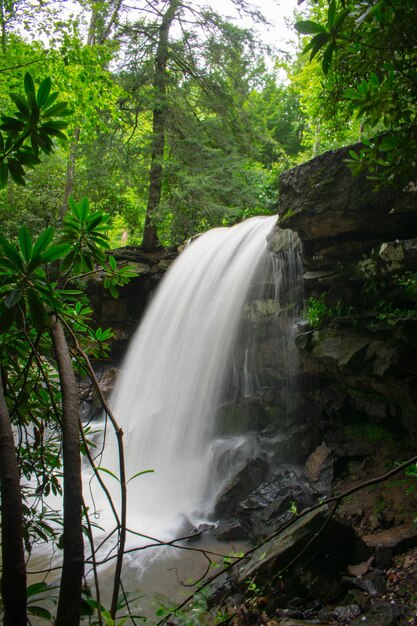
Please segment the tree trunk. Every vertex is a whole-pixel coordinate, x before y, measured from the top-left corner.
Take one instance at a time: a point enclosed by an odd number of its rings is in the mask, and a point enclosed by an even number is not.
[[[1,525],[2,547],[2,569],[1,590],[4,607],[4,626],[26,626],[27,622],[26,607],[26,571],[23,541],[23,519],[22,496],[20,486],[20,477],[11,422],[7,405],[5,399],[0,370],[0,470],[1,492]]]
[[[56,317],[52,315],[51,335],[58,368],[62,392],[62,434],[63,458],[63,564],[56,622],[56,626],[79,626],[80,620],[81,595],[84,566],[84,548],[82,532],[82,487],[79,428],[79,399],[76,382],[69,350],[62,326]]]
[[[72,193],[74,185],[75,174],[77,154],[78,150],[78,145],[80,134],[80,128],[76,128],[74,131],[72,142],[71,142],[66,174],[66,179],[63,202],[61,209],[60,216],[61,223],[67,210],[68,206],[68,200]]]
[[[170,28],[180,5],[179,0],[170,0],[168,8],[163,16],[159,31],[159,36],[155,62],[155,69],[153,83],[154,102],[152,136],[152,147],[148,197],[143,240],[142,245],[145,250],[155,249],[159,244],[155,219],[159,209],[161,197],[163,172],[163,162],[165,146],[165,138],[167,105],[166,101],[167,91],[168,40]]]

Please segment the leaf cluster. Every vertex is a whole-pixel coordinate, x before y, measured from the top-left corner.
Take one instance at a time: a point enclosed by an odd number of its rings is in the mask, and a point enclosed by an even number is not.
[[[379,183],[403,181],[409,177],[412,157],[417,147],[417,39],[412,25],[417,21],[417,6],[414,0],[343,0],[330,0],[324,19],[298,21],[295,26],[300,34],[311,36],[303,51],[310,52],[310,59],[319,58],[324,76],[324,87],[335,101],[343,100],[351,114],[360,120],[367,132],[369,142],[361,153],[352,157],[351,166],[354,172],[368,170],[371,177]],[[374,139],[369,138],[382,131],[383,135]]]
[[[47,78],[42,81],[37,91],[31,73],[26,73],[24,80],[25,94],[11,93],[10,98],[17,108],[13,115],[1,115],[0,134],[0,188],[4,188],[7,184],[9,175],[14,182],[19,185],[25,185],[26,168],[40,164],[39,153],[50,154],[53,150],[53,138],[68,139],[63,131],[68,125],[66,121],[60,118],[70,115],[71,111],[67,108],[67,103],[58,101],[59,92],[51,92],[51,79]]]

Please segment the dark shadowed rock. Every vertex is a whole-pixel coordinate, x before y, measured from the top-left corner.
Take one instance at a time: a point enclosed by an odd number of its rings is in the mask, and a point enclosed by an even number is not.
[[[345,163],[349,150],[361,147],[359,145],[328,152],[284,173],[280,179],[279,211],[281,228],[289,228],[297,231],[309,252],[327,245],[336,245],[335,239],[341,242],[403,239],[417,236],[417,210],[416,193],[410,189],[404,190],[391,187],[376,190],[364,174],[353,178],[351,172]]]
[[[268,473],[268,463],[260,458],[248,460],[244,466],[240,469],[236,475],[232,477],[226,485],[217,500],[214,511],[214,516],[223,517],[236,510],[238,506],[266,477]]]
[[[259,586],[265,585],[276,591],[279,587],[284,594],[303,596],[312,595],[322,599],[331,597],[339,591],[336,574],[344,570],[351,559],[354,551],[355,533],[348,524],[336,516],[329,517],[329,511],[324,508],[309,513],[299,519],[273,539],[261,546],[250,556],[249,560],[238,567],[236,578],[239,584],[244,584],[246,580],[254,579]]]
[[[392,626],[397,623],[398,611],[394,605],[386,601],[379,601],[374,603],[371,609],[363,615],[360,616],[349,622],[349,626]]]

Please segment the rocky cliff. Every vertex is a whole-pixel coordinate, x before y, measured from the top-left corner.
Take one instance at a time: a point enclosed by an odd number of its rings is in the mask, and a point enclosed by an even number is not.
[[[325,154],[283,174],[280,181],[279,223],[269,245],[276,255],[288,245],[293,230],[297,232],[304,246],[304,321],[299,325],[295,341],[301,357],[303,387],[298,395],[297,411],[311,417],[303,420],[302,438],[308,458],[298,458],[302,468],[278,466],[242,504],[246,516],[240,515],[240,525],[231,523],[219,538],[253,535],[256,542],[265,534],[270,536],[229,576],[226,609],[232,625],[264,623],[276,626],[319,624],[390,626],[416,623],[415,586],[417,582],[415,517],[417,509],[415,463],[389,479],[380,479],[404,460],[415,458],[417,445],[417,186],[412,182],[403,189],[387,188],[376,190],[365,176],[353,178],[345,162],[349,148]],[[314,504],[347,493],[338,503],[340,518]],[[298,518],[292,515],[305,509]]]
[[[296,230],[304,245],[304,283],[307,302],[306,313],[310,327],[297,337],[297,345],[304,355],[308,369],[317,375],[316,396],[326,416],[356,422],[366,419],[395,431],[405,429],[415,445],[417,441],[417,307],[417,186],[413,182],[401,189],[390,187],[375,189],[366,176],[352,177],[345,161],[349,148],[326,153],[281,175],[279,201],[280,227]]]

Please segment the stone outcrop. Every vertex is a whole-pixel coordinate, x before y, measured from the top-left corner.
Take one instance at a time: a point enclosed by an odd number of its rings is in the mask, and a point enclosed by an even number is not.
[[[280,223],[281,227],[296,230],[304,243],[307,263],[315,268],[331,265],[334,260],[349,258],[360,258],[364,251],[368,250],[379,242],[417,237],[417,189],[412,185],[402,190],[387,186],[376,191],[364,173],[354,179],[345,161],[349,155],[349,151],[359,146],[351,146],[340,150],[327,152],[304,164],[282,174],[280,181],[278,210],[281,216]]]
[[[415,350],[417,343],[416,297],[401,285],[401,277],[413,276],[417,271],[417,186],[410,184],[402,188],[386,187],[376,190],[365,175],[353,177],[345,162],[348,151],[356,146],[324,154],[283,174],[280,180],[279,224],[282,228],[295,230],[302,240],[305,252],[304,267],[304,282],[306,299],[312,296],[322,303],[321,318],[314,327],[299,333],[296,342],[304,357],[304,365],[307,371],[317,377],[316,396],[326,417],[346,420],[367,419],[383,422],[394,429],[405,429],[417,445],[417,361]]]

